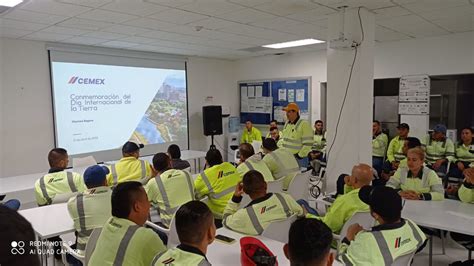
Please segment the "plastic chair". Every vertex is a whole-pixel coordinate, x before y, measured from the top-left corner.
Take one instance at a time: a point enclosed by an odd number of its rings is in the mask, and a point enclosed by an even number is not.
[[[174,214],[170,223],[170,228],[165,228],[149,221],[146,221],[145,225],[153,229],[161,232],[167,235],[168,239],[167,247],[170,248],[174,247],[180,243],[177,233],[175,221],[175,217]]]
[[[95,228],[92,232],[87,243],[85,251],[85,260],[84,258],[85,264],[83,265],[89,265],[89,261],[95,248],[99,237],[101,233],[102,228]]]
[[[411,264],[411,262],[415,254],[415,250],[414,252],[401,256],[394,260],[394,261],[392,264],[392,266],[410,266]]]
[[[343,238],[347,235],[347,231],[350,225],[358,223],[360,225],[365,229],[369,229],[375,225],[375,220],[370,214],[370,212],[366,211],[361,211],[359,212],[355,212],[351,217],[343,226],[339,234],[333,234],[334,239],[338,240],[338,242],[341,242]]]
[[[282,189],[284,178],[280,178],[280,179],[272,181],[267,182],[267,192],[270,193],[280,193],[284,190]]]
[[[277,221],[270,223],[264,231],[263,230],[262,236],[284,243],[288,243],[288,233],[291,225],[297,218],[295,214],[284,220],[278,221]]]
[[[309,180],[311,175],[311,171],[306,171],[308,172],[300,173],[296,174],[295,176],[290,183],[288,189],[287,193],[291,195],[295,200],[303,199],[306,200],[308,199],[309,191]]]
[[[72,265],[67,262],[66,254],[68,254],[72,256],[78,260],[84,265],[85,261],[85,256],[79,254],[73,249],[64,241],[62,243],[62,249],[63,251],[61,255],[62,261],[65,266]]]
[[[94,165],[98,164],[97,163],[97,162],[93,156],[86,156],[88,157],[73,158],[73,168],[79,168],[86,167]]]

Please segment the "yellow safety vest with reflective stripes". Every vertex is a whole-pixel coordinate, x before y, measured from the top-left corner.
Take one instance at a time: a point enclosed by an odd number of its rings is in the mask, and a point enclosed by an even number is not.
[[[300,118],[294,123],[287,122],[284,127],[282,131],[282,137],[278,143],[278,146],[289,150],[293,154],[298,154],[298,156],[302,158],[306,157],[311,150],[313,145],[313,131],[307,121]]]
[[[324,134],[316,134],[316,132],[313,136],[313,143],[312,150],[320,152],[325,152],[326,146],[326,132],[322,133]]]
[[[158,254],[154,259],[151,266],[159,266],[163,265],[170,266],[210,266],[211,264],[207,261],[205,257],[199,254],[194,253],[183,250],[177,247],[177,248],[168,249],[168,250],[161,254]]]
[[[240,203],[233,202],[232,200],[229,201],[224,211],[223,225],[231,230],[247,235],[261,235],[271,222],[284,220],[295,214],[298,216],[303,216],[304,214],[302,207],[288,194],[282,193],[271,193],[266,195],[264,200],[256,203],[250,203],[250,206],[244,206],[244,208],[240,209]]]
[[[84,254],[85,247],[94,228],[101,228],[111,216],[111,196],[112,192],[109,187],[95,187],[97,188],[88,189],[72,198],[67,203],[69,215],[70,215],[74,222],[74,227],[77,233],[77,243],[76,248],[79,254]]]
[[[269,153],[264,156],[263,160],[271,172],[276,181],[277,180],[284,177],[283,186],[282,184],[284,190],[287,190],[290,183],[296,174],[300,172],[298,163],[293,155],[287,150],[283,148],[280,148],[276,150]]]
[[[404,159],[406,158],[406,156],[403,152],[403,148],[405,140],[406,139],[401,139],[400,136],[395,136],[390,142],[387,151],[387,160],[390,162],[396,161],[399,162]]]
[[[422,246],[426,239],[425,235],[417,225],[410,220],[406,219],[399,224],[381,225],[373,227],[371,231],[363,231],[357,234],[354,240],[349,243],[344,241],[339,248],[339,255],[338,259],[346,265],[365,265],[369,266],[392,265],[397,258],[416,252]]]
[[[262,136],[261,131],[254,127],[253,126],[250,133],[246,128],[243,130],[240,143],[247,143],[251,144],[254,141],[262,141]]]
[[[140,160],[133,157],[125,157],[116,163],[109,166],[108,165],[110,172],[107,176],[107,182],[109,186],[115,186],[119,183],[129,181],[138,181],[144,184],[148,181],[152,174],[152,168],[151,164],[147,161]]]
[[[474,203],[474,184],[469,184],[471,183],[464,182],[458,191],[458,195],[461,201],[467,203]]]
[[[371,156],[380,157],[384,157],[386,149],[387,149],[388,139],[387,135],[383,133],[379,133],[372,141],[372,147],[373,155]]]
[[[215,218],[222,219],[222,215],[225,207],[230,198],[231,198],[236,186],[242,179],[234,166],[226,161],[222,163],[211,167],[198,175],[194,182],[196,195],[198,199],[208,196],[209,198],[207,205],[213,213]]]
[[[454,154],[455,156],[454,145],[451,139],[447,138],[443,141],[436,141],[431,138],[431,135],[427,135],[422,141],[422,145],[425,149],[425,161],[430,164],[434,163],[440,159],[447,159],[448,161],[455,162]]]
[[[52,200],[57,196],[55,195],[78,193],[76,192],[83,192],[86,188],[83,179],[81,175],[77,173],[65,171],[61,171],[57,172],[51,173],[45,175],[39,179],[35,183],[35,194],[38,206],[49,205],[54,201]]]
[[[129,265],[148,266],[152,263],[154,256],[166,250],[166,248],[160,238],[153,230],[140,226],[129,220],[115,217],[112,216],[104,225],[102,229],[95,248],[92,254],[88,266],[118,265]]]
[[[182,170],[170,169],[152,179],[149,180],[145,187],[149,201],[156,207],[158,208],[160,217],[163,224],[168,227],[174,214],[181,205],[189,201],[194,200],[194,186],[192,178],[188,172]]]
[[[403,191],[408,190],[412,190],[418,193],[422,194],[424,200],[444,200],[444,190],[441,178],[439,178],[435,171],[432,170],[427,167],[423,167],[420,172],[419,176],[413,176],[410,170],[406,168],[399,168],[392,177],[391,176],[386,185],[395,189],[400,189]]]
[[[273,181],[275,180],[270,170],[266,164],[266,163],[261,160],[257,159],[253,156],[246,160],[237,167],[237,170],[242,178],[245,174],[246,173],[251,170],[255,170],[261,173],[263,176],[266,182]]]
[[[469,167],[474,167],[474,144],[472,144],[467,146],[463,144],[459,143],[456,148],[456,158],[458,161],[465,162],[469,163]]]

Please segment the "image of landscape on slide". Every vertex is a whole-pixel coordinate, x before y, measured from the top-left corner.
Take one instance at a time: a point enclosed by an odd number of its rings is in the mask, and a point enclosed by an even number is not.
[[[167,76],[155,96],[135,130],[133,134],[132,138],[137,139],[144,144],[151,144],[162,143],[180,140],[185,140],[187,137],[187,119],[186,96],[186,87],[185,74],[183,73],[174,74]]]

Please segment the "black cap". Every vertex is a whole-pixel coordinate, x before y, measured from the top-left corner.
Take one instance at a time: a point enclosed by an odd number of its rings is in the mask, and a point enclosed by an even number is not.
[[[278,148],[276,143],[274,139],[272,138],[265,138],[262,144],[263,147],[268,150],[273,151],[277,149]]]
[[[396,127],[398,128],[396,129],[405,129],[409,130],[410,129],[408,124],[406,123],[402,123]]]
[[[131,153],[135,152],[144,147],[144,145],[140,143],[140,144],[135,143],[135,142],[128,141],[123,145],[122,150],[122,152],[125,153]]]
[[[402,207],[402,200],[400,196],[395,189],[389,187],[381,186],[365,186],[360,189],[358,196],[361,200],[368,205],[369,205],[372,211],[380,215],[385,220],[391,221],[399,219],[401,215]]]

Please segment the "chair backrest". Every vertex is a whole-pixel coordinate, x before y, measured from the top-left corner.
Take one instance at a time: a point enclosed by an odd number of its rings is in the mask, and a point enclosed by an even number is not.
[[[282,186],[283,186],[284,177],[276,180],[267,182],[267,192],[270,193],[281,193],[283,190]]]
[[[176,225],[175,220],[175,215],[173,215],[170,225],[168,236],[168,241],[167,246],[168,248],[172,248],[176,246],[181,243],[180,242],[177,233]]]
[[[73,168],[77,168],[86,167],[98,164],[93,156],[86,156],[88,157],[73,158]]]
[[[363,227],[364,229],[368,229],[374,226],[375,222],[375,219],[371,216],[369,211],[358,211],[353,214],[350,219],[346,221],[340,232],[340,242],[347,235],[347,231],[350,225],[357,223]]]
[[[284,220],[271,222],[263,232],[262,235],[268,238],[279,241],[284,243],[288,243],[288,233],[291,225],[296,219],[297,218],[295,214]]]
[[[92,232],[86,245],[85,252],[85,265],[87,266],[89,263],[89,261],[93,252],[94,251],[99,237],[101,232],[102,228],[95,228]]]
[[[411,262],[415,254],[415,250],[414,252],[407,254],[403,256],[396,258],[392,264],[392,266],[410,266],[411,264]]]
[[[309,195],[309,181],[311,173],[311,171],[306,171],[308,172],[300,173],[296,174],[295,176],[290,183],[287,192],[296,200],[302,199],[307,200]]]
[[[70,193],[56,194],[54,198],[53,197],[52,202],[51,204],[55,204],[64,203],[68,202],[69,199],[77,195],[77,192],[72,192]]]
[[[257,153],[261,150],[262,142],[263,141],[259,141],[253,140],[251,144],[253,147],[255,153]]]

